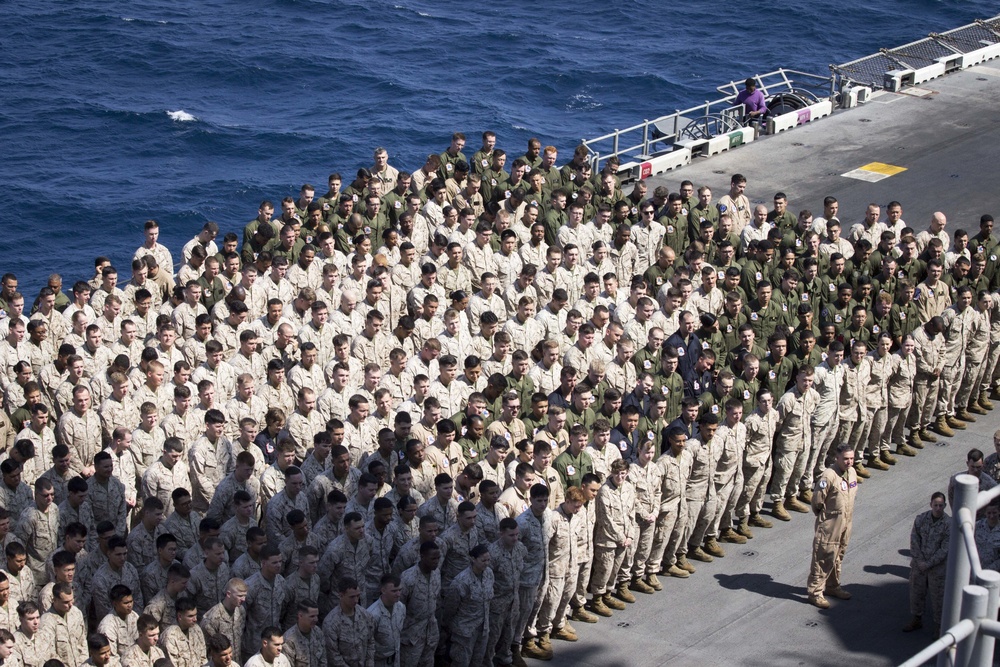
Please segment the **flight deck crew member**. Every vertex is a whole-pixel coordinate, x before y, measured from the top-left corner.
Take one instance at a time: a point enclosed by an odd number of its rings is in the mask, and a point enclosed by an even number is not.
[[[837,445],[835,464],[825,470],[816,484],[813,492],[812,507],[817,517],[807,589],[809,603],[824,610],[830,606],[824,594],[843,600],[851,599],[851,594],[840,586],[840,577],[843,558],[850,538],[854,504],[858,484],[854,463],[854,450],[847,442]]]

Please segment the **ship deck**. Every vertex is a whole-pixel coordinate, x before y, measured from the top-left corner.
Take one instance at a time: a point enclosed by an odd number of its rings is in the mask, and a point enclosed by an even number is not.
[[[755,537],[745,545],[723,545],[727,555],[711,564],[695,563],[698,573],[685,580],[661,577],[665,590],[652,596],[640,595],[638,603],[595,625],[574,622],[580,636],[578,643],[555,642],[555,665],[629,666],[800,665],[821,666],[898,664],[934,640],[933,627],[907,634],[900,631],[908,619],[909,534],[914,516],[927,509],[931,492],[946,489],[949,476],[963,469],[966,451],[974,446],[990,454],[993,433],[1000,425],[1000,407],[955,437],[927,447],[914,459],[903,458],[888,472],[877,472],[861,486],[857,499],[852,540],[844,562],[843,581],[855,597],[849,601],[831,600],[832,608],[820,611],[806,603],[805,588],[813,530],[812,516],[800,514],[770,530],[754,529]],[[823,196],[837,196],[844,225],[862,220],[867,203],[902,202],[904,219],[917,230],[925,229],[934,210],[946,212],[949,232],[960,227],[977,234],[979,215],[996,212],[997,147],[1000,141],[1000,62],[992,62],[927,82],[908,93],[883,93],[865,105],[832,116],[650,179],[650,189],[664,183],[674,192],[683,178],[712,188],[716,200],[728,191],[729,175],[738,171],[748,177],[747,194],[752,202],[770,206],[774,192],[786,192],[792,213],[807,208],[821,216]],[[875,183],[841,175],[873,162],[902,167],[906,170]]]

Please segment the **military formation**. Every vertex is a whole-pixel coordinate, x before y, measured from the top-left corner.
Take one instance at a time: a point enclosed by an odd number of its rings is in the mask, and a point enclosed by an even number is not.
[[[29,667],[121,664],[125,667],[336,666],[525,665],[525,659],[552,660],[555,641],[578,641],[575,625],[596,623],[663,589],[660,576],[688,579],[704,564],[800,512],[817,514],[807,597],[818,608],[851,596],[839,581],[857,485],[992,410],[1000,371],[1000,273],[992,217],[983,215],[976,229],[947,231],[945,214],[932,213],[927,230],[905,223],[900,202],[841,208],[828,196],[817,216],[776,193],[771,206],[751,204],[739,173],[722,196],[684,180],[676,193],[640,181],[622,188],[614,157],[594,172],[585,146],[559,167],[557,150],[532,138],[522,156],[508,156],[488,131],[469,158],[462,133],[413,173],[397,170],[382,147],[352,180],[333,173],[322,196],[310,184],[278,204],[262,201],[256,218],[234,233],[210,221],[177,254],[160,243],[158,222],[145,222],[144,238],[127,267],[97,257],[93,277],[67,286],[54,273],[29,305],[15,275],[3,274],[0,287],[0,422],[0,535],[6,563],[0,576],[0,651]],[[913,628],[919,627],[925,596],[937,592],[944,499],[936,497],[914,527]]]

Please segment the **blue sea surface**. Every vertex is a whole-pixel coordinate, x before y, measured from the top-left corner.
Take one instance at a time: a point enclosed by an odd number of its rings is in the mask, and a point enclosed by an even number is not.
[[[716,85],[783,66],[826,75],[829,66],[1000,13],[998,4],[981,0],[844,0],[838,3],[775,1],[744,4],[707,0],[687,2],[563,0],[480,4],[445,0],[324,1],[320,0],[149,0],[118,2],[37,0],[3,5],[5,29],[0,45],[0,177],[8,202],[0,216],[0,271],[17,273],[30,303],[50,272],[62,272],[67,289],[74,279],[91,277],[94,256],[107,254],[127,279],[132,252],[141,243],[143,221],[153,217],[161,223],[161,240],[175,252],[209,219],[234,232],[255,216],[259,200],[295,195],[305,181],[323,193],[329,173],[339,170],[348,182],[359,166],[370,166],[374,146],[385,146],[395,167],[416,170],[428,152],[442,152],[454,130],[466,132],[470,157],[484,129],[497,131],[499,146],[518,156],[532,135],[558,147],[565,162],[581,138],[601,134],[716,97]]]

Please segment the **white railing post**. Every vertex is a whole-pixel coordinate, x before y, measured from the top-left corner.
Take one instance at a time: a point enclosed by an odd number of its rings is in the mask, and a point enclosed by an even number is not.
[[[962,532],[960,515],[960,509],[967,507],[975,517],[976,500],[978,489],[978,479],[968,474],[959,474],[954,479],[953,512],[949,546],[949,556],[946,562],[946,579],[941,626],[942,633],[958,623],[962,617],[963,597],[963,588],[969,584],[971,575],[971,565]],[[948,651],[939,655],[937,661],[938,667],[947,667],[950,663]]]

